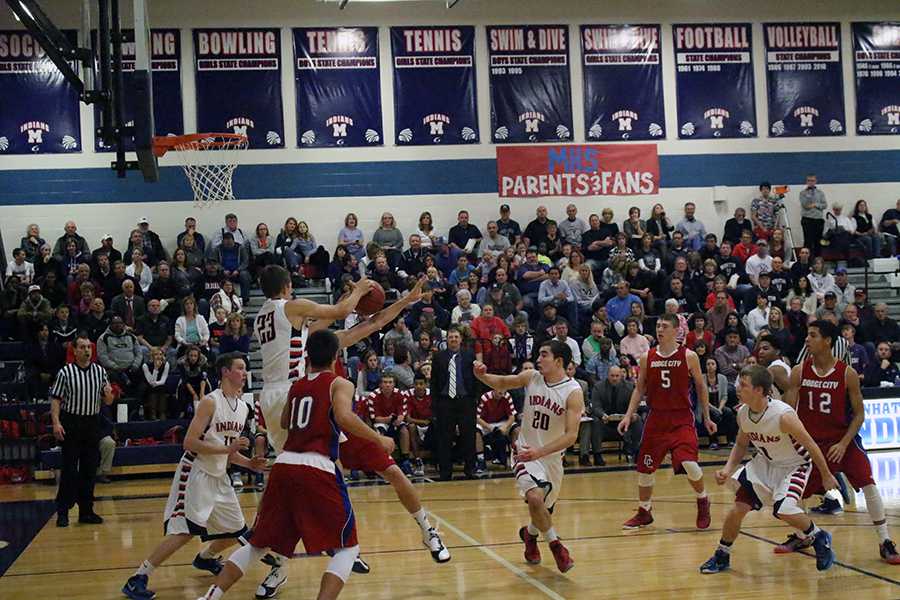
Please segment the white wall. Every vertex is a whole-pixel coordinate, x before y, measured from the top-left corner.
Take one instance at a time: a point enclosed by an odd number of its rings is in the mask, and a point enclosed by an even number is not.
[[[378,3],[350,1],[346,10],[311,0],[285,0],[250,2],[152,0],[151,17],[154,27],[182,27],[183,83],[186,131],[195,130],[191,27],[238,26],[281,26],[284,57],[291,57],[290,26],[343,25],[380,25],[383,120],[387,146],[380,148],[297,150],[294,88],[290,60],[282,62],[285,149],[248,151],[242,163],[336,163],[361,161],[448,160],[466,158],[493,158],[496,150],[489,142],[489,88],[483,27],[476,28],[477,82],[481,144],[474,146],[438,147],[394,147],[389,25],[436,24],[570,23],[574,140],[584,140],[581,72],[578,24],[613,22],[662,23],[666,117],[670,139],[658,143],[660,155],[721,153],[802,152],[897,149],[897,137],[856,137],[851,126],[846,137],[806,139],[677,140],[671,24],[675,22],[714,21],[753,21],[758,125],[767,123],[763,40],[759,23],[771,20],[838,20],[842,22],[845,103],[848,123],[854,122],[854,93],[849,22],[856,20],[900,20],[900,3],[895,0],[848,0],[727,2],[712,3],[694,0],[658,0],[654,2],[566,0],[462,0],[456,8],[446,12],[441,1]],[[47,239],[59,236],[65,219],[75,219],[93,248],[103,233],[113,233],[120,247],[139,216],[147,216],[164,239],[174,239],[188,213],[198,215],[202,232],[211,231],[229,210],[238,214],[245,232],[263,220],[275,231],[288,215],[306,220],[321,241],[331,243],[346,211],[356,211],[369,237],[384,209],[392,211],[403,231],[409,231],[422,210],[432,210],[439,231],[453,225],[457,209],[467,208],[478,226],[496,215],[500,200],[493,194],[473,194],[462,197],[416,196],[360,198],[318,198],[236,201],[200,211],[189,202],[109,203],[69,205],[9,205],[0,207],[0,228],[8,251],[15,245],[28,222],[38,223]],[[654,202],[663,202],[670,214],[680,214],[680,206],[688,200],[698,203],[698,216],[715,232],[738,204],[747,206],[755,188],[731,188],[719,191],[728,203],[713,204],[713,188],[663,188],[658,196],[579,200],[582,214],[598,211],[602,205],[614,205],[618,221],[632,204],[647,210]],[[89,152],[74,155],[6,156],[0,159],[0,170],[65,169],[108,166],[110,157]],[[849,203],[865,197],[877,215],[900,197],[897,184],[828,184],[828,173],[820,173],[828,199]],[[546,204],[555,218],[561,218],[567,198],[514,200],[513,215],[525,226],[538,204]],[[44,9],[59,26],[78,27],[78,2],[67,0],[45,0]],[[82,147],[93,149],[93,120],[90,108],[82,106]],[[16,26],[9,11],[0,10],[0,29]],[[795,199],[805,173],[799,172],[791,183]]]

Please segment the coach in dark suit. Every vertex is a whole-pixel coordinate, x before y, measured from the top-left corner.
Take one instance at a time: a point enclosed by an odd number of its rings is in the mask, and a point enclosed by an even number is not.
[[[129,280],[125,280],[122,284],[122,293],[113,298],[111,304],[111,311],[113,315],[121,317],[125,322],[127,327],[134,328],[139,320],[143,318],[147,313],[145,300],[136,294],[137,287],[133,281]]]
[[[434,356],[430,383],[438,442],[437,452],[441,480],[450,480],[452,476],[452,446],[457,425],[460,433],[460,448],[465,461],[465,473],[469,478],[473,475],[475,464],[475,441],[477,382],[473,373],[474,353],[461,347],[462,336],[458,328],[451,327],[447,335],[447,349],[439,352]]]

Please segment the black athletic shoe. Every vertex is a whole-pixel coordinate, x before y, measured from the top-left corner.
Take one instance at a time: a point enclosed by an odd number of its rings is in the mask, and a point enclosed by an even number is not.
[[[729,554],[718,549],[713,556],[700,567],[700,572],[703,574],[715,574],[730,569],[730,554]]]
[[[811,508],[810,511],[817,514],[826,515],[838,515],[844,512],[839,500],[823,497],[822,503],[818,506]]]
[[[68,527],[69,525],[69,519],[68,514],[64,513],[58,513],[57,516],[56,526],[59,528]]]
[[[830,533],[824,530],[820,530],[816,535],[813,542],[813,546],[816,554],[816,566],[818,571],[824,571],[830,568],[836,559],[835,554],[831,546],[832,537]]]
[[[104,519],[95,513],[89,513],[84,515],[79,515],[78,522],[82,524],[102,524]]]
[[[218,575],[223,567],[222,561],[217,557],[204,558],[197,554],[192,562],[192,566],[197,569],[207,571],[214,575]]]
[[[132,600],[152,600],[156,596],[154,592],[147,589],[148,579],[148,575],[136,575],[131,576],[121,590],[124,595]]]

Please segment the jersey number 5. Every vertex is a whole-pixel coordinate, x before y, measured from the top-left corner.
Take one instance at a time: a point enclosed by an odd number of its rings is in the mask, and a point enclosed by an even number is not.
[[[296,400],[293,402],[291,424],[293,429],[303,429],[308,426],[311,418],[313,399],[310,395]]]
[[[274,340],[276,336],[275,323],[275,315],[273,311],[265,314],[261,314],[256,317],[256,329],[260,344],[265,344]]]
[[[825,414],[831,414],[831,400],[832,402],[831,394],[827,392],[821,392],[819,394],[820,402],[819,400],[818,412]],[[814,397],[814,393],[811,389],[808,393],[809,403],[809,411],[816,411]]]
[[[671,387],[670,371],[667,369],[660,371],[660,375],[661,387],[666,389]]]

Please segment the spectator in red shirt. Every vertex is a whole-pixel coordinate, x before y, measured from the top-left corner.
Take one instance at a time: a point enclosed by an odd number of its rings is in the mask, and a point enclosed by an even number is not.
[[[374,428],[383,435],[394,438],[400,449],[401,458],[400,465],[401,469],[408,476],[413,474],[409,458],[410,444],[409,432],[406,426],[407,404],[407,398],[403,393],[396,389],[394,376],[388,372],[384,372],[381,377],[379,389],[369,394],[367,401],[370,419]]]
[[[482,314],[471,322],[470,328],[476,341],[475,346],[476,359],[482,361],[485,347],[489,345],[495,334],[500,334],[505,339],[510,337],[510,333],[509,329],[503,320],[494,314],[494,307],[490,304],[486,304],[482,309]]]
[[[743,230],[741,234],[741,239],[739,243],[733,247],[732,255],[738,258],[745,263],[749,257],[755,255],[758,249],[752,240],[752,232],[748,230]]]
[[[516,413],[511,395],[507,392],[501,392],[494,390],[490,390],[481,396],[477,408],[476,450],[477,454],[476,471],[486,471],[484,452],[485,443],[491,448],[493,455],[493,463],[503,465],[507,464],[510,446],[514,446],[518,432],[518,425],[516,421]]]
[[[512,374],[512,356],[509,344],[506,337],[499,333],[495,333],[492,338],[490,344],[483,348],[482,361],[487,367],[488,373],[500,375],[507,375]]]
[[[688,323],[689,331],[686,337],[685,344],[688,349],[693,349],[697,341],[702,340],[707,344],[707,347],[712,348],[714,344],[714,338],[713,333],[706,328],[706,316],[702,313],[696,313],[690,317]]]
[[[424,463],[422,457],[423,450],[427,449],[433,452],[434,448],[434,430],[430,427],[433,414],[431,395],[428,386],[428,379],[425,374],[420,371],[415,374],[413,389],[406,392],[407,411],[406,420],[409,425],[412,456],[415,458],[414,475],[418,477],[424,476]]]

